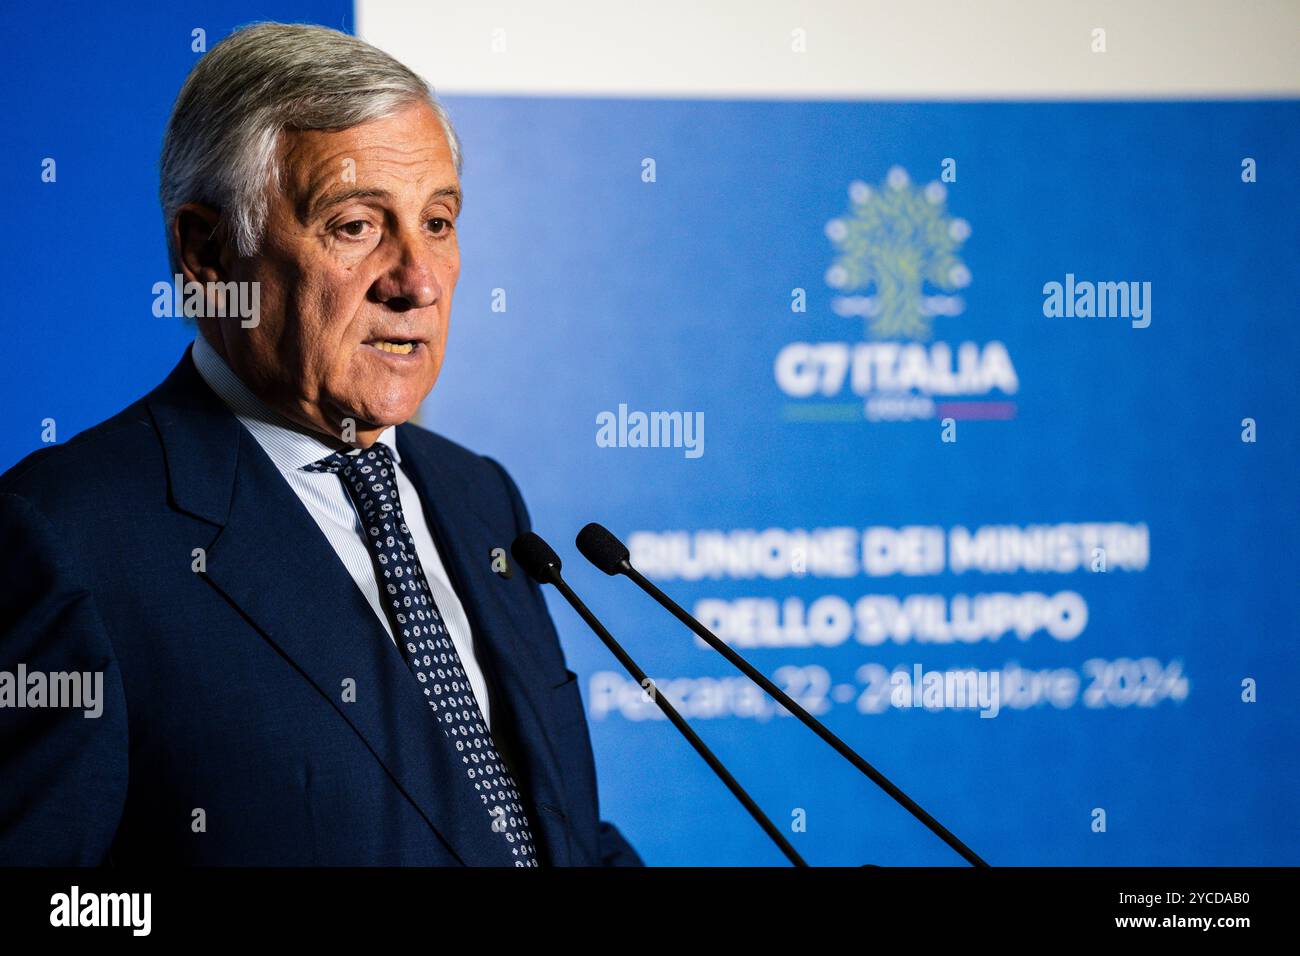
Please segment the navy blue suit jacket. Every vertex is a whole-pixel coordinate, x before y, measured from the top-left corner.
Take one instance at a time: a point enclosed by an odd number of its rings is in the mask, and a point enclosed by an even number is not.
[[[254,439],[200,378],[188,352],[163,384],[119,414],[69,441],[34,453],[0,477],[0,671],[103,672],[103,714],[92,719],[75,709],[0,708],[0,864],[512,865],[446,738],[436,730],[412,674],[310,515]],[[492,554],[530,526],[516,485],[497,463],[409,423],[396,430],[403,468],[421,494],[432,533],[474,629],[476,653],[489,680],[494,732],[522,788],[543,865],[636,865],[641,861],[616,829],[599,819],[593,757],[577,679],[567,666],[539,587],[516,567],[508,578],[492,571]],[[195,549],[203,549],[207,570],[194,571]],[[347,681],[355,682],[355,702],[344,699]]]

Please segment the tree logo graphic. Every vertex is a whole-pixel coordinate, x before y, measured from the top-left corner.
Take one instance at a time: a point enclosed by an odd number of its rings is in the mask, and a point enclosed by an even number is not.
[[[957,253],[972,230],[966,220],[949,216],[946,206],[947,191],[944,185],[934,181],[922,188],[915,187],[903,167],[893,166],[879,190],[857,180],[849,186],[850,210],[845,216],[829,221],[825,231],[839,255],[825,275],[828,285],[845,293],[862,292],[869,294],[837,296],[831,306],[841,316],[859,316],[867,320],[867,335],[877,338],[930,339],[932,318],[937,315],[956,316],[964,310],[964,301],[954,293],[970,284],[971,274]]]

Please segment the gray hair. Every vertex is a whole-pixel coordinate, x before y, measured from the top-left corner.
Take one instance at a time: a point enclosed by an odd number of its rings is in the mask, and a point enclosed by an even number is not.
[[[275,149],[282,129],[343,129],[392,114],[413,103],[427,103],[443,127],[458,174],[462,164],[461,146],[444,108],[437,101],[429,84],[391,56],[351,35],[321,26],[267,22],[244,27],[217,43],[193,68],[179,93],[164,135],[160,164],[160,193],[172,272],[179,272],[179,252],[172,238],[172,225],[180,205],[200,201],[221,211],[224,234],[241,256],[256,255],[263,236],[271,191],[281,184]]]

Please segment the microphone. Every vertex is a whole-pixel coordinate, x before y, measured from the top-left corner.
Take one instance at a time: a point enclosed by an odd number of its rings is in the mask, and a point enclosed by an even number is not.
[[[699,754],[790,861],[794,866],[807,867],[806,863],[780,831],[763,812],[651,681],[562,578],[560,558],[541,537],[530,531],[522,534],[512,543],[511,552],[518,564],[538,583],[554,585],[570,604]]]
[[[612,576],[623,575],[629,578],[796,717],[860,771],[879,786],[973,866],[989,867],[983,860],[889,780],[790,697],[640,573],[631,563],[628,548],[615,536],[598,523],[589,523],[577,535],[576,544],[580,552],[597,568]]]

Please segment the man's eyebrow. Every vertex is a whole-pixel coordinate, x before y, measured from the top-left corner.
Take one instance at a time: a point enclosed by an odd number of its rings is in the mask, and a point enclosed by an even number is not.
[[[323,193],[303,203],[303,221],[310,221],[329,208],[359,199],[375,199],[386,200],[391,198],[391,194],[385,190],[367,187],[353,187],[348,189]],[[447,186],[434,191],[429,198],[430,202],[440,198],[451,198],[455,200],[455,210],[458,214],[464,200],[461,191],[457,186]]]
[[[434,191],[429,198],[430,203],[435,199],[446,198],[451,198],[455,200],[454,214],[459,215],[463,204],[463,197],[460,188],[456,186],[447,186]]]

